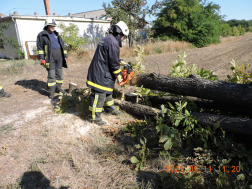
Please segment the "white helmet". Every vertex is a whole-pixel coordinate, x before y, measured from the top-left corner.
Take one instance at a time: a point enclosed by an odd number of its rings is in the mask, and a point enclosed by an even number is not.
[[[119,27],[124,35],[128,36],[129,35],[129,31],[128,26],[124,23],[126,22],[120,21],[116,24],[115,25]]]
[[[48,17],[45,21],[45,23],[44,27],[51,25],[49,26],[54,26],[55,28],[56,24],[55,19],[49,18]]]

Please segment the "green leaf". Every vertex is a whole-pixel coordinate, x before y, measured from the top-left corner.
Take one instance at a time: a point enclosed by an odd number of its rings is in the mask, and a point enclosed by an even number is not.
[[[214,131],[221,126],[220,125],[219,123],[218,123],[214,123],[213,130]]]
[[[142,139],[140,139],[140,142],[143,146],[144,143]]]
[[[170,174],[164,171],[162,171],[157,173],[162,177],[166,177],[170,175],[167,174]]]
[[[182,106],[182,108],[186,107],[187,103],[186,101],[185,101]]]
[[[175,109],[173,105],[169,102],[168,103],[171,109]]]
[[[188,110],[186,108],[185,113],[185,114],[189,116],[190,114]]]
[[[131,158],[131,163],[139,163],[140,161],[134,156],[132,157]]]
[[[161,136],[159,141],[160,143],[164,142],[169,139],[168,135],[164,135],[162,136]]]
[[[134,146],[137,148],[141,148],[141,146],[142,145],[138,144]]]
[[[237,175],[237,180],[245,180],[245,178],[244,174],[241,174]]]
[[[166,150],[170,149],[172,146],[172,141],[170,137],[166,143],[165,142],[164,149]]]
[[[180,122],[180,120],[176,120],[175,122],[175,126],[178,126]]]

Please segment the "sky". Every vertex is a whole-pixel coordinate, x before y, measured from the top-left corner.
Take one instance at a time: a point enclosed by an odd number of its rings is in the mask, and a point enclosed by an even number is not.
[[[96,10],[103,9],[103,3],[109,4],[112,0],[49,0],[51,12],[51,14],[56,13],[62,16],[68,15],[68,13],[72,13],[72,14],[90,11]],[[208,0],[208,2],[212,2],[220,6],[220,15],[226,15],[225,20],[227,21],[233,19],[240,20],[244,19],[245,20],[252,20],[251,8],[252,6],[252,0]],[[9,16],[9,13],[13,13],[16,11],[21,15],[34,15],[34,12],[38,12],[40,16],[45,14],[44,0],[0,0],[0,13],[4,14]],[[146,21],[153,21],[157,17],[146,17]],[[147,0],[148,5],[150,6],[154,4],[155,0]]]

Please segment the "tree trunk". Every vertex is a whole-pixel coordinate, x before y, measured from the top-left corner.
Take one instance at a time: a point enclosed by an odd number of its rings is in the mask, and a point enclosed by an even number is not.
[[[195,75],[191,75],[187,78],[173,77],[169,77],[164,75],[160,75],[153,73],[146,73],[144,74],[138,75],[129,82],[127,82],[131,85],[135,85],[142,86],[146,88],[178,94],[188,96],[192,96],[200,98],[208,99],[213,100],[217,102],[221,102],[241,106],[252,108],[252,85],[248,84],[242,84],[232,83],[221,81],[211,81],[203,79],[199,76]]]
[[[217,115],[204,113],[192,112],[191,114],[195,116],[198,121],[199,124],[203,126],[208,126],[213,127],[214,123],[219,123],[223,130],[227,131],[231,133],[244,135],[248,136],[252,136],[252,119],[236,117],[231,116]],[[148,117],[153,117],[161,113],[161,110],[147,106],[138,104],[132,104],[132,103],[115,99],[115,104],[119,105],[122,110],[124,110],[129,113],[143,117],[145,116]]]
[[[157,105],[166,104],[169,102],[173,104],[175,104],[175,102],[184,101],[190,102],[194,102],[197,106],[198,107],[206,109],[212,109],[217,110],[234,113],[234,114],[239,115],[243,115],[252,116],[252,112],[251,108],[234,105],[220,102],[218,102],[211,100],[194,97],[184,96],[185,97],[169,96],[160,97],[156,96],[148,96],[149,99],[148,99],[152,104],[153,105]]]
[[[120,108],[124,110],[129,113],[142,117],[146,116],[148,117],[152,117],[156,116],[159,111],[160,113],[160,110],[158,109],[143,105],[137,104],[136,103],[132,104],[131,102],[126,101],[122,101],[115,99],[114,98],[114,103],[120,106]]]
[[[133,37],[130,33],[129,35],[129,47],[132,48],[133,48]]]
[[[197,119],[199,124],[203,126],[213,126],[214,123],[219,123],[223,130],[231,133],[244,135],[248,136],[252,136],[252,119],[229,116],[221,115],[210,114],[204,113],[192,112],[192,113]]]

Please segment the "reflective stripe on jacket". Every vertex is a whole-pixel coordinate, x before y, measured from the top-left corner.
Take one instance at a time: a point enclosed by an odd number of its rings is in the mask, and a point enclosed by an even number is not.
[[[38,56],[40,60],[45,60],[46,64],[44,65],[47,66],[47,64],[49,69],[49,63],[51,63],[52,59],[52,52],[51,41],[47,31],[45,30],[44,30],[38,34],[37,39],[37,46]],[[65,48],[64,43],[61,37],[57,31],[54,31],[55,34],[58,38],[59,43],[61,48],[63,60],[63,62],[62,66],[66,68],[67,68],[67,66],[65,58],[68,58],[67,52]]]
[[[119,44],[115,37],[114,36],[110,34],[101,40],[98,45],[91,63],[88,70],[87,81],[87,86],[99,92],[110,94],[113,92],[116,76],[121,73],[119,56],[120,50]]]

